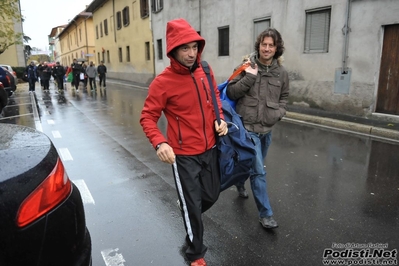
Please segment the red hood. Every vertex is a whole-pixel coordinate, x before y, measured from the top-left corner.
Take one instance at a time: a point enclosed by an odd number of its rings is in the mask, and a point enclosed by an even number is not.
[[[170,53],[175,48],[181,45],[192,42],[197,41],[199,44],[199,48],[197,58],[198,61],[200,57],[205,45],[205,40],[199,35],[195,29],[191,27],[187,21],[183,19],[175,19],[167,23],[166,36],[167,51],[167,55],[170,59],[174,59],[173,58]]]

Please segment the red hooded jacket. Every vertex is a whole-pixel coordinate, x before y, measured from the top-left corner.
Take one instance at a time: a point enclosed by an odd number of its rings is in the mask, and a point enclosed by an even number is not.
[[[167,55],[170,59],[170,66],[166,67],[164,71],[156,77],[150,85],[147,97],[144,104],[141,115],[140,122],[146,135],[153,146],[154,147],[162,142],[166,142],[173,148],[176,155],[195,155],[200,154],[213,147],[216,143],[216,135],[214,123],[216,119],[212,99],[210,88],[206,75],[200,64],[200,57],[205,45],[205,41],[184,19],[177,19],[168,22],[166,35]],[[199,43],[198,50],[197,61],[191,69],[179,63],[172,55],[172,51],[181,45],[196,41]],[[167,130],[167,140],[157,126],[157,123],[163,111],[168,121]],[[223,116],[219,94],[212,70],[211,74],[221,117],[224,118]]]

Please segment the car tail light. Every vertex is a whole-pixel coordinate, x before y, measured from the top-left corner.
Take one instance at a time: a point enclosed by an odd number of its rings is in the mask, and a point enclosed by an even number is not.
[[[13,71],[14,76],[16,77],[17,75],[15,71]]]
[[[8,82],[9,86],[11,86],[11,80],[9,76],[6,76],[6,78]]]
[[[71,182],[68,177],[66,173],[63,165],[59,157],[55,167],[48,177],[23,201],[18,211],[16,222],[19,227],[23,227],[29,224],[48,212],[56,206],[66,198],[70,194],[72,187]]]

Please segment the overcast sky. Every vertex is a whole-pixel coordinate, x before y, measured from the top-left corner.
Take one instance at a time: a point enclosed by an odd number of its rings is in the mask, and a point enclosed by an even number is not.
[[[93,0],[39,0],[20,0],[21,8],[21,13],[25,20],[23,24],[23,30],[25,35],[30,37],[32,41],[29,41],[28,45],[44,50],[48,48],[48,36],[51,32],[52,28],[70,23],[67,21],[72,19],[79,13],[85,10],[86,6],[90,4]]]

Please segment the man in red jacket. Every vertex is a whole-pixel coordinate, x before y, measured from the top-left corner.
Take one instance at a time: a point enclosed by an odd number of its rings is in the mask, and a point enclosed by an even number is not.
[[[167,55],[170,59],[170,66],[166,67],[163,72],[156,77],[150,85],[141,115],[140,122],[147,137],[155,149],[160,160],[166,163],[173,164],[172,168],[184,223],[187,234],[186,239],[188,245],[186,255],[192,266],[202,266],[206,265],[204,258],[207,248],[203,243],[203,225],[201,214],[210,208],[218,199],[220,191],[220,182],[216,143],[216,135],[225,135],[228,131],[226,122],[222,120],[221,125],[217,123],[208,82],[200,63],[200,57],[205,45],[205,40],[184,19],[177,19],[168,22],[166,35]],[[156,125],[163,111],[168,122],[166,139]],[[224,119],[219,98],[219,94],[212,70],[211,72],[220,114]]]

